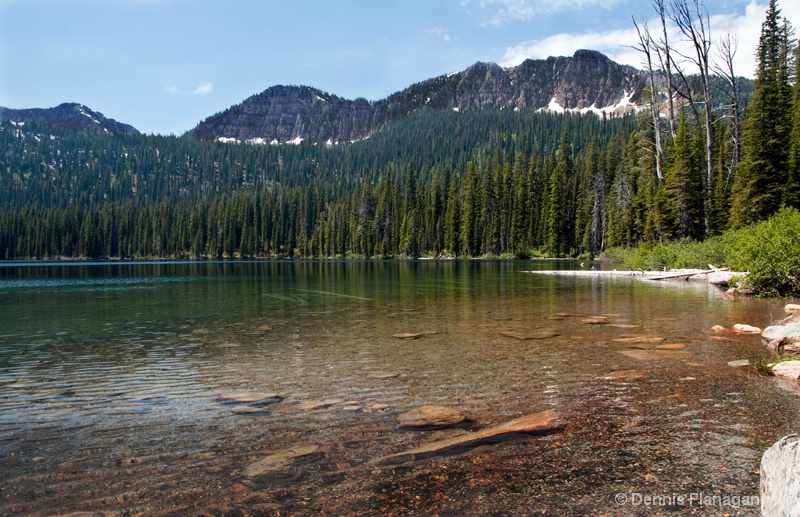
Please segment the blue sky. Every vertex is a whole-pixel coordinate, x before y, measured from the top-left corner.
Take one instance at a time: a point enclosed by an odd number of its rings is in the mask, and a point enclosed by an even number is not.
[[[636,43],[631,19],[653,20],[654,14],[650,0],[283,0],[0,0],[0,106],[15,108],[51,107],[64,102],[78,102],[147,133],[182,134],[207,117],[275,84],[308,85],[347,98],[381,99],[420,80],[463,69],[478,61],[489,61],[512,67],[525,59],[571,54],[579,48],[596,48],[618,61],[638,66],[641,57],[626,46]],[[738,36],[737,74],[752,76],[754,54],[767,0],[705,0],[704,5],[710,15],[714,40],[731,31]],[[784,15],[798,28],[800,19],[800,2],[779,0]]]

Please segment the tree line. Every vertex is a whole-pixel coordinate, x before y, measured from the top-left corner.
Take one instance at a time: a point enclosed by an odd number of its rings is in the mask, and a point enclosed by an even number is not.
[[[664,26],[671,19],[698,50],[692,58],[675,53],[666,32],[654,37],[645,24],[636,24],[652,81],[644,96],[650,102],[637,115],[608,119],[594,115],[513,112],[488,108],[461,112],[423,110],[385,128],[366,141],[331,146],[222,144],[185,137],[84,135],[5,123],[0,128],[0,259],[75,257],[164,258],[326,257],[515,256],[594,256],[610,247],[698,240],[766,219],[783,207],[800,205],[800,86],[798,82],[798,52],[791,25],[782,16],[775,0],[770,2],[758,49],[758,68],[750,97],[747,83],[732,72],[733,38],[722,38],[719,64],[710,61],[711,40],[708,18],[699,1],[676,0],[669,6],[658,0],[653,3]],[[696,75],[683,69],[698,66]]]

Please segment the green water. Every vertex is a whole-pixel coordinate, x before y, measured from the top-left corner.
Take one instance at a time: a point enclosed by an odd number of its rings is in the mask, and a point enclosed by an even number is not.
[[[419,486],[413,471],[377,471],[368,466],[372,459],[466,430],[454,429],[417,434],[398,432],[395,419],[398,413],[430,403],[464,410],[477,427],[552,408],[569,424],[566,433],[424,462],[420,468],[463,466],[467,458],[500,463],[533,461],[530,447],[550,447],[571,457],[549,457],[549,466],[599,465],[597,472],[579,468],[559,483],[504,481],[519,491],[539,490],[541,509],[580,514],[585,507],[626,515],[612,500],[617,492],[688,490],[756,495],[758,460],[764,448],[798,424],[798,398],[773,379],[757,378],[752,369],[728,367],[728,361],[766,356],[759,337],[736,336],[729,341],[715,340],[710,327],[746,323],[762,327],[782,316],[783,300],[730,299],[719,289],[695,282],[650,283],[621,278],[568,278],[524,273],[536,269],[581,268],[577,262],[540,261],[284,262],[225,263],[13,263],[0,265],[0,470],[3,474],[0,514],[47,514],[77,511],[113,511],[150,515],[202,509],[255,508],[268,499],[269,511],[298,512],[404,513],[410,507],[380,499],[388,486]],[[478,512],[478,499],[513,514],[530,505],[454,478],[443,485],[450,501],[419,498],[423,511]],[[298,443],[316,443],[324,452],[256,484],[241,478],[242,466]],[[283,399],[254,415],[237,415],[217,399],[222,393],[241,391],[276,391]],[[606,374],[630,368],[646,372],[641,380],[608,380]],[[511,337],[544,331],[558,334],[546,340],[522,340]],[[338,399],[321,410],[306,410],[303,402]],[[605,324],[586,324],[588,316],[605,316]],[[657,346],[679,343],[686,347],[672,352]],[[387,406],[383,411],[364,412],[375,403]],[[738,513],[757,515],[756,508],[737,508]],[[731,508],[706,508],[702,511],[723,514]],[[411,340],[392,337],[405,332],[419,337]],[[498,473],[480,473],[487,480]]]

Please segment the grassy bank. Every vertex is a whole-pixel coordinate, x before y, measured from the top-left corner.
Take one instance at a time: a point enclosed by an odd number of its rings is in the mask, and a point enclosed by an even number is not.
[[[800,296],[800,212],[795,209],[783,209],[767,221],[750,227],[729,231],[701,242],[685,241],[664,245],[644,244],[637,248],[614,248],[606,251],[603,257],[613,262],[621,264],[623,268],[653,270],[680,268],[707,268],[709,264],[719,267],[728,267],[736,271],[748,271],[746,286],[759,296]]]

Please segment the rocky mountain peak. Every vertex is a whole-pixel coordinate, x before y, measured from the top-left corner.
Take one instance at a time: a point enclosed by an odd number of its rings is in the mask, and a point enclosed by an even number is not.
[[[515,67],[504,68],[494,63],[477,62],[461,72],[441,76],[415,84],[382,100],[371,102],[364,99],[349,100],[305,86],[274,86],[202,122],[191,132],[202,139],[278,143],[308,141],[315,143],[353,141],[367,138],[386,124],[424,108],[462,110],[484,107],[507,108],[516,110],[589,111],[612,116],[632,111],[645,83],[644,75],[633,67],[617,64],[601,53],[593,50],[580,50],[570,57],[553,57],[543,60],[527,60]]]
[[[105,117],[102,113],[96,112],[82,104],[76,103],[63,103],[53,108],[15,109],[0,107],[0,121],[11,121],[17,123],[32,123],[81,132],[119,134],[139,134],[139,131],[132,126]]]

